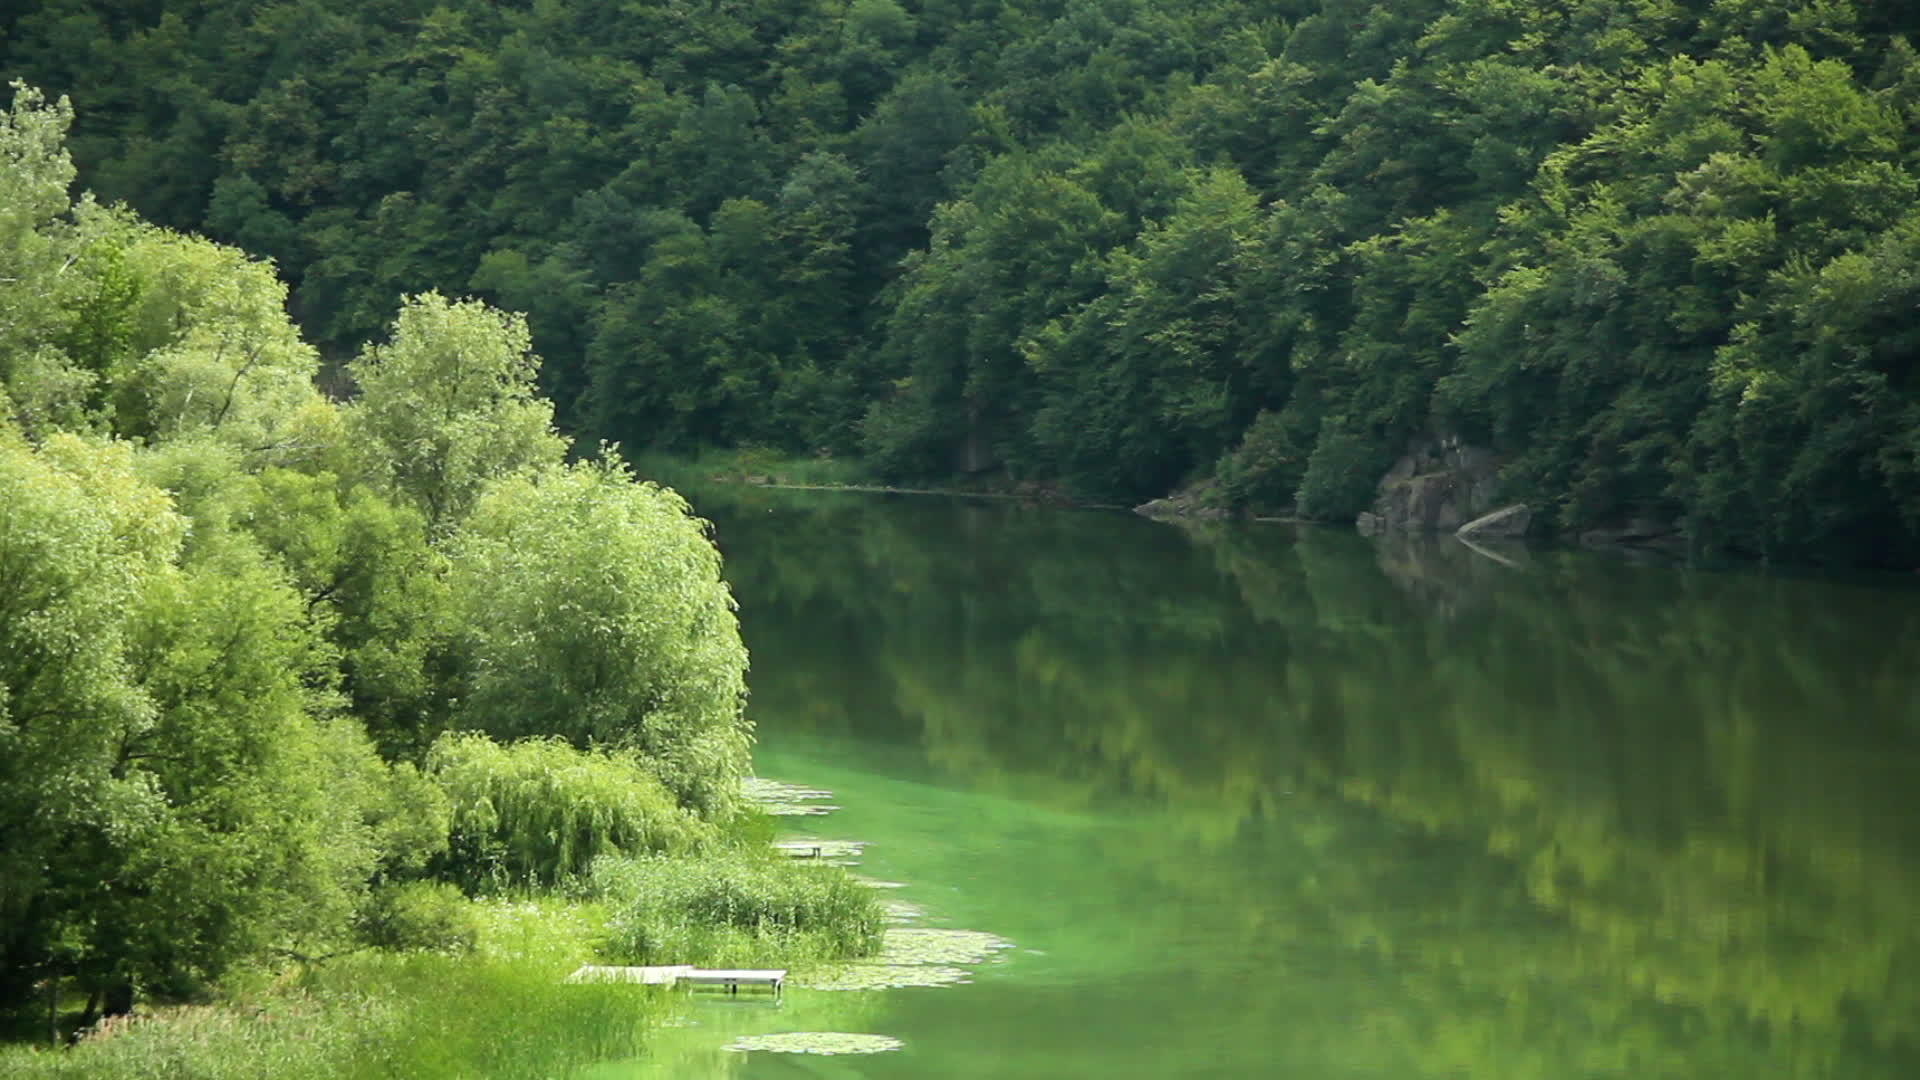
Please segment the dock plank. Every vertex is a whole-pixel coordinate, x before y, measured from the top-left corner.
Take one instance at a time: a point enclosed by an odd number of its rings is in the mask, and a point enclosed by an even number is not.
[[[689,965],[626,966],[582,965],[564,980],[568,983],[617,983],[672,986],[679,985],[721,987],[734,994],[742,986],[770,988],[776,995],[782,993],[787,969],[700,969]]]
[[[566,983],[630,983],[650,985],[674,985],[679,978],[695,970],[691,965],[640,966],[617,966],[583,965],[567,977]]]

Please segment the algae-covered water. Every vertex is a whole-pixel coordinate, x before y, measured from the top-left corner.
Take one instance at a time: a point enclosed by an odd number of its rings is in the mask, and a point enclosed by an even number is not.
[[[648,1062],[608,1065],[606,1077],[873,1077],[1704,1078],[1904,1078],[1920,1072],[1920,586],[1903,578],[1825,580],[1662,568],[1580,554],[1503,552],[1498,562],[1451,541],[1378,547],[1344,532],[1271,526],[1192,531],[1118,515],[951,502],[738,490],[700,494],[727,558],[750,648],[762,775],[832,791],[833,814],[786,819],[793,834],[867,842],[857,871],[887,882],[916,927],[982,930],[1012,942],[953,985],[873,992],[792,989],[779,1001],[702,999]],[[889,1036],[899,1049],[831,1055],[724,1049],[738,1039],[805,1031]]]

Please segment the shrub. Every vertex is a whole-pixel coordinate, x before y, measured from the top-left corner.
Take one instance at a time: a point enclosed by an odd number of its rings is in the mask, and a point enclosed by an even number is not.
[[[454,886],[444,882],[410,882],[375,889],[360,913],[356,930],[365,943],[389,950],[428,950],[462,954],[474,948],[477,928],[470,901]]]
[[[1391,453],[1366,433],[1349,430],[1341,422],[1341,417],[1329,417],[1324,424],[1307,464],[1296,498],[1298,512],[1305,517],[1333,521],[1350,521],[1371,505],[1380,479],[1391,463]]]
[[[577,747],[622,746],[639,753],[681,803],[717,819],[737,810],[738,782],[747,770],[752,728],[744,716],[747,658],[717,549],[682,497],[649,484],[636,483],[625,465],[609,450],[604,460],[508,478],[492,484],[450,546],[449,586],[461,628],[455,641],[464,687],[454,715],[457,726],[503,738],[560,735]]]
[[[530,739],[507,745],[471,733],[443,735],[429,751],[425,765],[428,776],[446,792],[451,806],[449,849],[435,867],[437,874],[472,891],[515,886],[555,886],[583,874],[597,856],[687,851],[708,842],[717,830],[683,808],[638,755],[621,751],[579,750],[558,739]]]
[[[1283,510],[1292,505],[1305,471],[1307,454],[1303,449],[1299,421],[1284,413],[1263,410],[1250,426],[1240,444],[1221,458],[1216,473],[1219,492],[1228,506],[1257,512]],[[1311,439],[1312,429],[1308,425],[1306,437]]]

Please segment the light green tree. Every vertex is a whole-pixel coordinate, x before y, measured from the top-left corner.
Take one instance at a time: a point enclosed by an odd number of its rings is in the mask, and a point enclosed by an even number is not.
[[[78,283],[78,276],[64,273],[79,244],[63,219],[70,208],[68,189],[76,173],[62,142],[73,113],[65,98],[49,105],[38,91],[15,81],[11,109],[0,114],[0,385],[5,385],[8,412],[29,431],[76,421],[94,379],[72,365],[50,339],[68,292]]]
[[[233,534],[188,566],[157,578],[136,609],[129,659],[154,710],[154,724],[119,743],[112,769],[139,781],[158,798],[152,818],[95,838],[84,828],[78,838],[100,845],[84,887],[63,909],[83,947],[80,972],[105,986],[122,979],[150,989],[183,989],[212,978],[240,960],[316,952],[341,943],[382,852],[363,800],[383,769],[358,724],[328,718],[331,649],[307,618],[306,602],[242,534]]]
[[[132,445],[55,431],[36,448],[9,430],[0,438],[0,658],[0,1003],[17,1003],[38,979],[72,977],[111,1007],[125,1007],[135,989],[181,992],[243,961],[316,950],[344,939],[376,869],[418,866],[444,838],[445,804],[408,769],[384,766],[358,724],[332,714],[335,653],[308,601],[215,500],[197,492],[193,519],[177,511],[168,492],[141,479]]]
[[[479,501],[466,525],[449,543],[458,653],[465,680],[455,722],[503,738],[556,734],[580,746],[611,745],[637,750],[683,804],[713,815],[734,806],[736,781],[746,767],[750,728],[743,714],[747,657],[717,551],[683,499],[669,490],[634,482],[625,464],[611,458],[519,474],[497,481]]]
[[[534,383],[540,361],[531,351],[526,321],[522,316],[500,312],[479,301],[452,301],[434,292],[406,298],[386,345],[369,345],[348,368],[362,392],[346,411],[346,430],[361,453],[362,466],[376,486],[421,511],[435,532],[447,531],[464,515],[489,481],[529,467],[558,463],[566,443],[552,428],[552,404],[538,396]]]
[[[343,491],[331,473],[307,474],[287,469],[270,469],[259,475],[247,516],[251,534],[281,561],[317,618],[324,611],[325,633],[338,651],[341,686],[351,711],[390,758],[417,759],[444,725],[447,701],[440,678],[446,657],[448,602],[444,556],[429,544],[422,516],[409,506],[395,504],[361,484]]]
[[[118,434],[157,442],[204,434],[266,460],[302,460],[325,449],[334,425],[324,413],[331,411],[313,385],[319,357],[286,316],[287,291],[271,263],[253,259],[241,250],[149,225],[125,213],[82,206],[78,215],[91,240],[86,268],[95,298],[90,311],[113,327],[119,349],[102,364],[111,427]]]
[[[65,843],[75,828],[120,826],[151,819],[157,810],[156,794],[142,776],[114,772],[121,746],[155,725],[157,710],[138,684],[126,651],[132,631],[130,612],[153,581],[167,572],[185,526],[161,492],[137,481],[125,446],[102,446],[56,432],[38,453],[17,436],[0,430],[0,435],[0,596],[0,1001],[16,998],[71,950],[54,934],[61,880],[73,854]]]

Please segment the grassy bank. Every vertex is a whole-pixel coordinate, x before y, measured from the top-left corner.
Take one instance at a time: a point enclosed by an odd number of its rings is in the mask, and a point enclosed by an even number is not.
[[[217,1003],[161,1006],[112,1023],[67,1049],[17,1045],[0,1049],[0,1076],[190,1080],[467,1076],[507,1078],[566,1076],[596,1062],[640,1054],[648,1030],[676,1007],[670,995],[656,988],[563,985],[563,975],[594,955],[606,916],[599,905],[546,900],[475,900],[476,946],[471,953],[361,951],[284,972],[243,974],[231,981]]]
[[[162,1005],[110,1023],[67,1048],[24,1043],[0,1047],[0,1076],[165,1080],[471,1077],[510,1079],[574,1076],[595,1064],[643,1055],[650,1030],[680,1008],[682,999],[666,988],[629,985],[570,985],[562,979],[581,963],[688,963],[707,966],[796,967],[872,953],[878,946],[881,915],[876,899],[838,867],[795,864],[766,853],[749,827],[730,844],[698,855],[601,860],[592,876],[542,896],[464,900],[471,949],[392,951],[369,948],[286,970],[242,973],[229,981],[213,1003]]]

